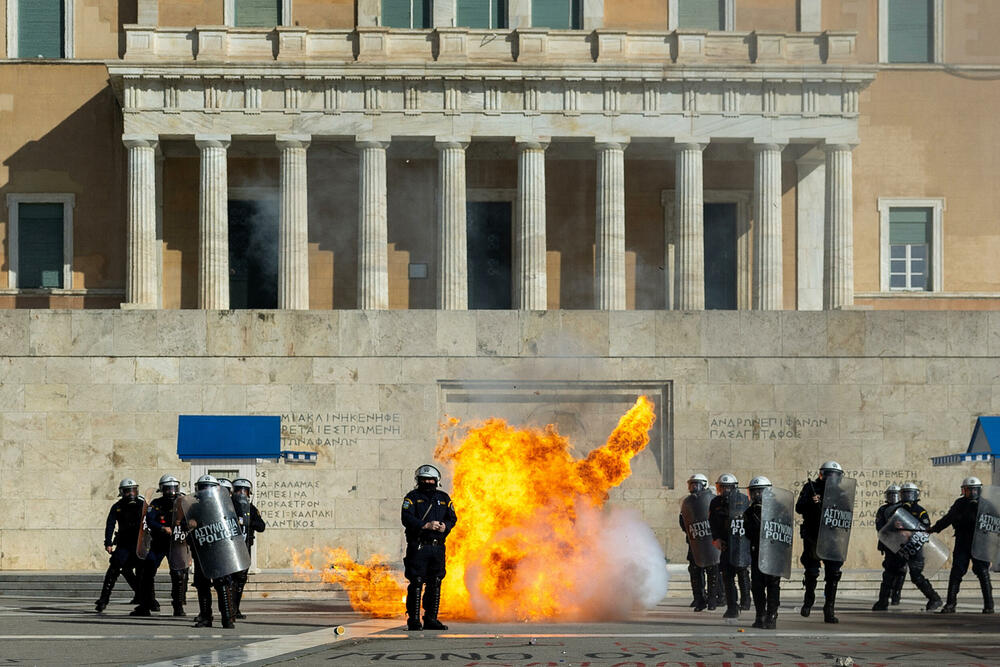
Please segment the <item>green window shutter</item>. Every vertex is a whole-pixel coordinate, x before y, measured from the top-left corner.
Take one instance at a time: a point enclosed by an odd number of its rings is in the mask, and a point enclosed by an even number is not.
[[[678,13],[678,28],[683,29],[716,30],[723,30],[724,8],[724,0],[679,0]]]
[[[573,26],[570,20],[571,14],[571,0],[532,0],[532,27],[555,29],[569,29]]]
[[[932,216],[932,209],[923,207],[895,207],[890,209],[890,244],[929,244],[931,240],[930,228]]]
[[[493,6],[494,20],[492,28],[508,28],[508,4],[507,0],[493,0]]]
[[[63,205],[58,203],[20,203],[18,210],[18,271],[17,280],[19,288],[63,288]]]
[[[20,1],[18,5],[18,58],[64,58],[63,42],[64,28],[63,0],[30,0],[29,2]]]
[[[478,28],[490,28],[491,11],[490,0],[458,0],[457,5],[457,25],[461,27]]]
[[[274,27],[281,24],[281,0],[236,0],[236,8],[235,25],[241,27]]]
[[[383,27],[396,28],[411,28],[410,16],[411,0],[382,0],[381,24]]]
[[[414,19],[413,28],[429,29],[433,27],[433,23],[432,0],[413,0],[414,7],[413,8]]]
[[[933,0],[889,0],[888,11],[888,46],[889,62],[898,63],[920,63],[933,62]]]

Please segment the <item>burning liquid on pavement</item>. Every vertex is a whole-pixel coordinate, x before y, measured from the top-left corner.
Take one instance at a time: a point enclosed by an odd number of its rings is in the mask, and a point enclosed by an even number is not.
[[[662,551],[653,533],[635,512],[604,508],[610,489],[620,484],[631,474],[630,460],[649,443],[649,431],[655,420],[653,404],[644,396],[623,416],[605,444],[579,460],[570,453],[571,443],[553,427],[516,429],[500,419],[490,419],[464,433],[463,437],[445,436],[435,451],[435,458],[452,466],[454,504],[459,521],[447,539],[447,574],[442,587],[441,614],[444,618],[468,618],[480,620],[601,620],[625,617],[637,607],[650,608],[666,594],[667,577]],[[404,612],[405,582],[388,571],[384,558],[361,565],[350,560],[342,550],[329,550],[324,580],[348,587],[362,585],[362,591],[350,594],[354,609],[376,615],[390,616]],[[312,568],[309,555],[293,554],[297,570]]]

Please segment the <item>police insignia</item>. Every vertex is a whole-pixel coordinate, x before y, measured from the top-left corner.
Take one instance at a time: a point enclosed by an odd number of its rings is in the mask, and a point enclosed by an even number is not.
[[[412,504],[411,500],[408,498],[404,498],[402,507],[405,509],[411,508]]]

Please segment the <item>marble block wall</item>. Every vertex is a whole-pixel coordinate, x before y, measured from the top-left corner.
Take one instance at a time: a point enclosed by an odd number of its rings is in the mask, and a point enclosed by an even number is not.
[[[579,455],[603,442],[625,404],[611,395],[647,387],[662,388],[657,442],[635,460],[633,476],[611,494],[611,502],[637,509],[654,529],[671,561],[683,561],[685,551],[676,516],[689,474],[734,472],[743,484],[758,473],[795,492],[822,461],[834,458],[859,480],[857,524],[849,567],[878,567],[872,515],[887,483],[917,480],[933,517],[946,510],[969,473],[991,480],[990,463],[933,469],[929,457],[965,451],[976,416],[1000,412],[1000,313],[848,311],[789,312],[565,311],[3,311],[0,319],[0,569],[97,569],[107,561],[101,545],[104,520],[120,477],[133,477],[147,490],[167,471],[189,483],[190,469],[175,454],[178,414],[282,415],[283,449],[319,452],[316,464],[257,463],[257,501],[271,526],[258,541],[261,568],[289,568],[287,548],[342,546],[358,557],[377,551],[401,558],[400,497],[412,484],[412,469],[431,458],[443,413],[463,410],[460,396],[485,390],[481,384],[541,386],[552,395],[511,415],[530,421],[553,419],[572,436]],[[560,403],[559,392],[579,389],[611,396],[600,410]]]

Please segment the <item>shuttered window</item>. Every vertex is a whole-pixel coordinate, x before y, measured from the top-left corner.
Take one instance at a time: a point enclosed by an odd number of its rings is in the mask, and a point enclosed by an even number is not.
[[[890,270],[889,281],[890,289],[911,290],[927,290],[929,283],[929,272],[932,214],[932,209],[923,207],[892,207],[889,213]]]
[[[457,25],[461,27],[478,28],[506,28],[508,24],[507,19],[507,0],[457,0]]]
[[[725,13],[724,6],[724,0],[679,0],[678,7],[678,28],[683,29],[714,30],[723,30]]]
[[[532,27],[558,29],[580,29],[582,24],[581,5],[582,0],[532,0]]]
[[[17,2],[17,19],[18,27],[17,42],[18,58],[64,58],[64,11],[63,0],[7,0],[11,2]]]
[[[933,0],[889,0],[888,9],[888,59],[890,63],[925,63],[933,61]]]
[[[63,217],[63,203],[19,203],[18,208],[18,252],[17,287],[22,288],[63,288],[63,260],[64,256]]]
[[[428,29],[433,27],[432,10],[432,0],[382,0],[382,11],[381,22],[383,26],[391,28],[409,28]]]
[[[235,25],[239,27],[268,27],[272,28],[281,24],[281,0],[236,0],[235,11]]]

